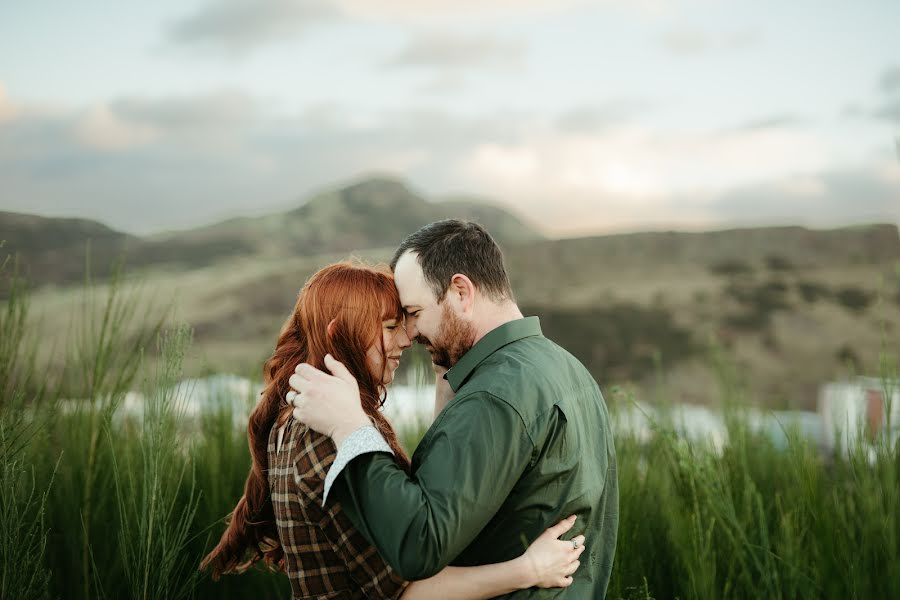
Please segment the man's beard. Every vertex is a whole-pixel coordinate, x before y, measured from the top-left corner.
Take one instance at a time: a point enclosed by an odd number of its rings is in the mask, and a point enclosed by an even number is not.
[[[443,304],[442,311],[442,318],[438,334],[433,341],[420,335],[416,338],[418,342],[427,346],[434,364],[448,369],[455,365],[474,345],[475,334],[472,325],[459,318],[450,308],[448,304]]]

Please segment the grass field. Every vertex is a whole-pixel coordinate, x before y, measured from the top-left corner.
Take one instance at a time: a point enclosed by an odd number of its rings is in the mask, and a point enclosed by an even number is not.
[[[29,325],[27,293],[16,287],[3,306],[0,322],[0,598],[288,598],[290,588],[282,575],[261,570],[215,582],[197,572],[197,564],[223,531],[222,519],[240,496],[250,461],[244,432],[234,429],[229,411],[187,418],[174,388],[191,345],[191,330],[186,326],[164,329],[157,312],[114,285],[85,292],[84,312],[68,335],[69,343],[52,351],[52,368],[47,366],[46,341]],[[797,434],[783,451],[748,429],[741,416],[742,381],[726,358],[713,364],[721,403],[729,418],[729,442],[723,450],[679,438],[661,421],[649,442],[617,438],[621,517],[618,548],[609,595],[613,598],[900,598],[900,447],[883,438],[843,456],[822,456]],[[129,390],[143,392],[145,419],[138,421],[117,418]],[[896,373],[896,339],[886,339],[876,368],[888,383]],[[421,427],[400,432],[410,450],[424,432]],[[63,399],[82,398],[75,411],[62,410]]]

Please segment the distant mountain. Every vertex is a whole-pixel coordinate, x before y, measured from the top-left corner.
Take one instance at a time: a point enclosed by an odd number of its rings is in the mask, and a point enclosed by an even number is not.
[[[101,278],[108,275],[112,265],[123,256],[129,269],[163,265],[188,270],[235,258],[270,258],[352,253],[374,248],[395,246],[407,235],[425,224],[445,218],[462,218],[480,222],[504,245],[544,239],[540,233],[504,209],[472,201],[429,202],[413,192],[401,181],[384,177],[366,179],[315,195],[293,211],[253,218],[238,218],[199,228],[142,238],[113,230],[97,222],[78,219],[58,219],[0,212],[0,240],[7,240],[0,255],[19,253],[23,271],[33,284],[69,284],[83,279],[89,244],[93,274]]]
[[[374,248],[395,246],[407,235],[428,223],[447,218],[460,218],[474,220],[485,226],[499,242],[506,244],[543,239],[542,235],[506,210],[487,204],[468,201],[429,202],[412,191],[400,180],[382,177],[365,179],[356,183],[335,188],[313,196],[299,207],[288,212],[261,217],[233,219],[199,229],[172,234],[166,241],[203,238],[208,242],[216,239],[241,240],[256,246],[256,250],[265,255],[307,255],[345,253]]]
[[[738,271],[773,265],[782,268],[867,264],[900,259],[900,238],[896,225],[876,225],[815,231],[801,227],[768,227],[705,232],[647,232],[548,241],[531,225],[504,209],[478,199],[458,198],[429,202],[396,178],[372,177],[316,194],[291,211],[252,218],[237,218],[199,228],[145,237],[133,236],[85,219],[64,219],[0,212],[0,240],[5,240],[0,256],[19,253],[22,273],[35,285],[75,283],[83,279],[89,246],[92,276],[103,279],[123,256],[128,270],[162,266],[171,271],[186,271],[226,261],[345,255],[395,247],[405,236],[429,222],[452,217],[473,220],[484,225],[506,250],[514,271],[543,273],[540,286],[551,287],[565,272],[566,282],[581,273],[587,282],[598,265],[617,265],[623,268],[639,268],[661,264],[684,264],[721,271]]]
[[[552,240],[531,244],[517,252],[518,258],[530,264],[537,262],[555,263],[559,268],[563,264],[574,267],[590,257],[594,260],[620,265],[683,264],[714,268],[731,266],[735,268],[773,265],[781,270],[799,267],[871,264],[900,258],[900,232],[895,224],[874,224],[824,230],[815,230],[797,226],[762,227],[702,232],[645,232],[596,236],[559,240]]]
[[[293,211],[250,219],[236,219],[197,229],[138,239],[89,221],[53,219],[0,213],[0,239],[8,240],[1,252],[20,251],[32,281],[63,284],[82,279],[85,240],[90,239],[94,272],[124,251],[130,267],[150,266],[140,276],[162,298],[179,297],[178,317],[193,326],[195,359],[188,372],[257,372],[305,280],[321,266],[351,252],[369,260],[386,261],[399,240],[421,225],[450,215],[483,222],[503,245],[515,296],[524,314],[540,315],[544,333],[574,353],[612,394],[611,383],[635,383],[646,397],[665,397],[674,401],[717,402],[723,375],[729,369],[748,386],[748,395],[766,406],[814,408],[819,383],[851,372],[877,372],[881,352],[895,352],[900,315],[900,234],[895,224],[820,230],[792,227],[753,228],[706,232],[650,232],[545,240],[524,222],[496,207],[466,198],[429,203],[394,179],[369,179],[313,196]],[[80,290],[68,289],[33,295],[34,316],[51,331],[66,332]],[[206,271],[196,269],[212,263],[217,268]]]
[[[7,256],[20,255],[19,273],[34,283],[68,283],[84,278],[87,255],[92,255],[91,263],[99,268],[98,276],[103,277],[108,275],[110,265],[106,257],[119,256],[128,245],[140,241],[137,237],[114,230],[98,222],[83,219],[67,218],[51,218],[8,212],[0,212],[0,262]],[[92,260],[98,257],[102,260]]]
[[[34,286],[49,284],[64,285],[84,281],[88,263],[91,277],[98,280],[106,279],[120,263],[129,269],[166,264],[186,269],[204,266],[236,254],[253,252],[254,248],[245,240],[205,239],[203,235],[178,237],[164,242],[145,239],[114,230],[99,222],[72,218],[53,218],[0,211],[0,263],[8,257],[17,256],[18,272]],[[0,285],[0,296],[4,288]]]

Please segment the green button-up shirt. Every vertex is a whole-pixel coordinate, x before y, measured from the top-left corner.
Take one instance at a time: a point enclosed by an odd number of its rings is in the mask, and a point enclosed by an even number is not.
[[[532,317],[509,322],[488,333],[445,375],[455,394],[424,436],[412,458],[412,476],[407,475],[386,452],[371,452],[355,457],[337,477],[332,491],[354,524],[403,578],[414,580],[430,577],[448,565],[470,566],[508,561],[520,555],[545,529],[571,514],[579,516],[567,539],[584,532],[587,545],[570,588],[524,590],[506,596],[512,598],[604,598],[615,553],[618,522],[618,492],[615,453],[607,408],[596,382],[576,358],[542,335],[538,318]]]

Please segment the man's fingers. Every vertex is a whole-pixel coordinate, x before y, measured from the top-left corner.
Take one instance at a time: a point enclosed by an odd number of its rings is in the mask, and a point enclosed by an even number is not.
[[[573,515],[548,528],[546,533],[550,535],[554,538],[558,538],[572,528],[577,517]]]
[[[330,354],[326,354],[324,361],[326,368],[336,377],[345,381],[356,383],[355,379],[345,365],[338,361]]]

